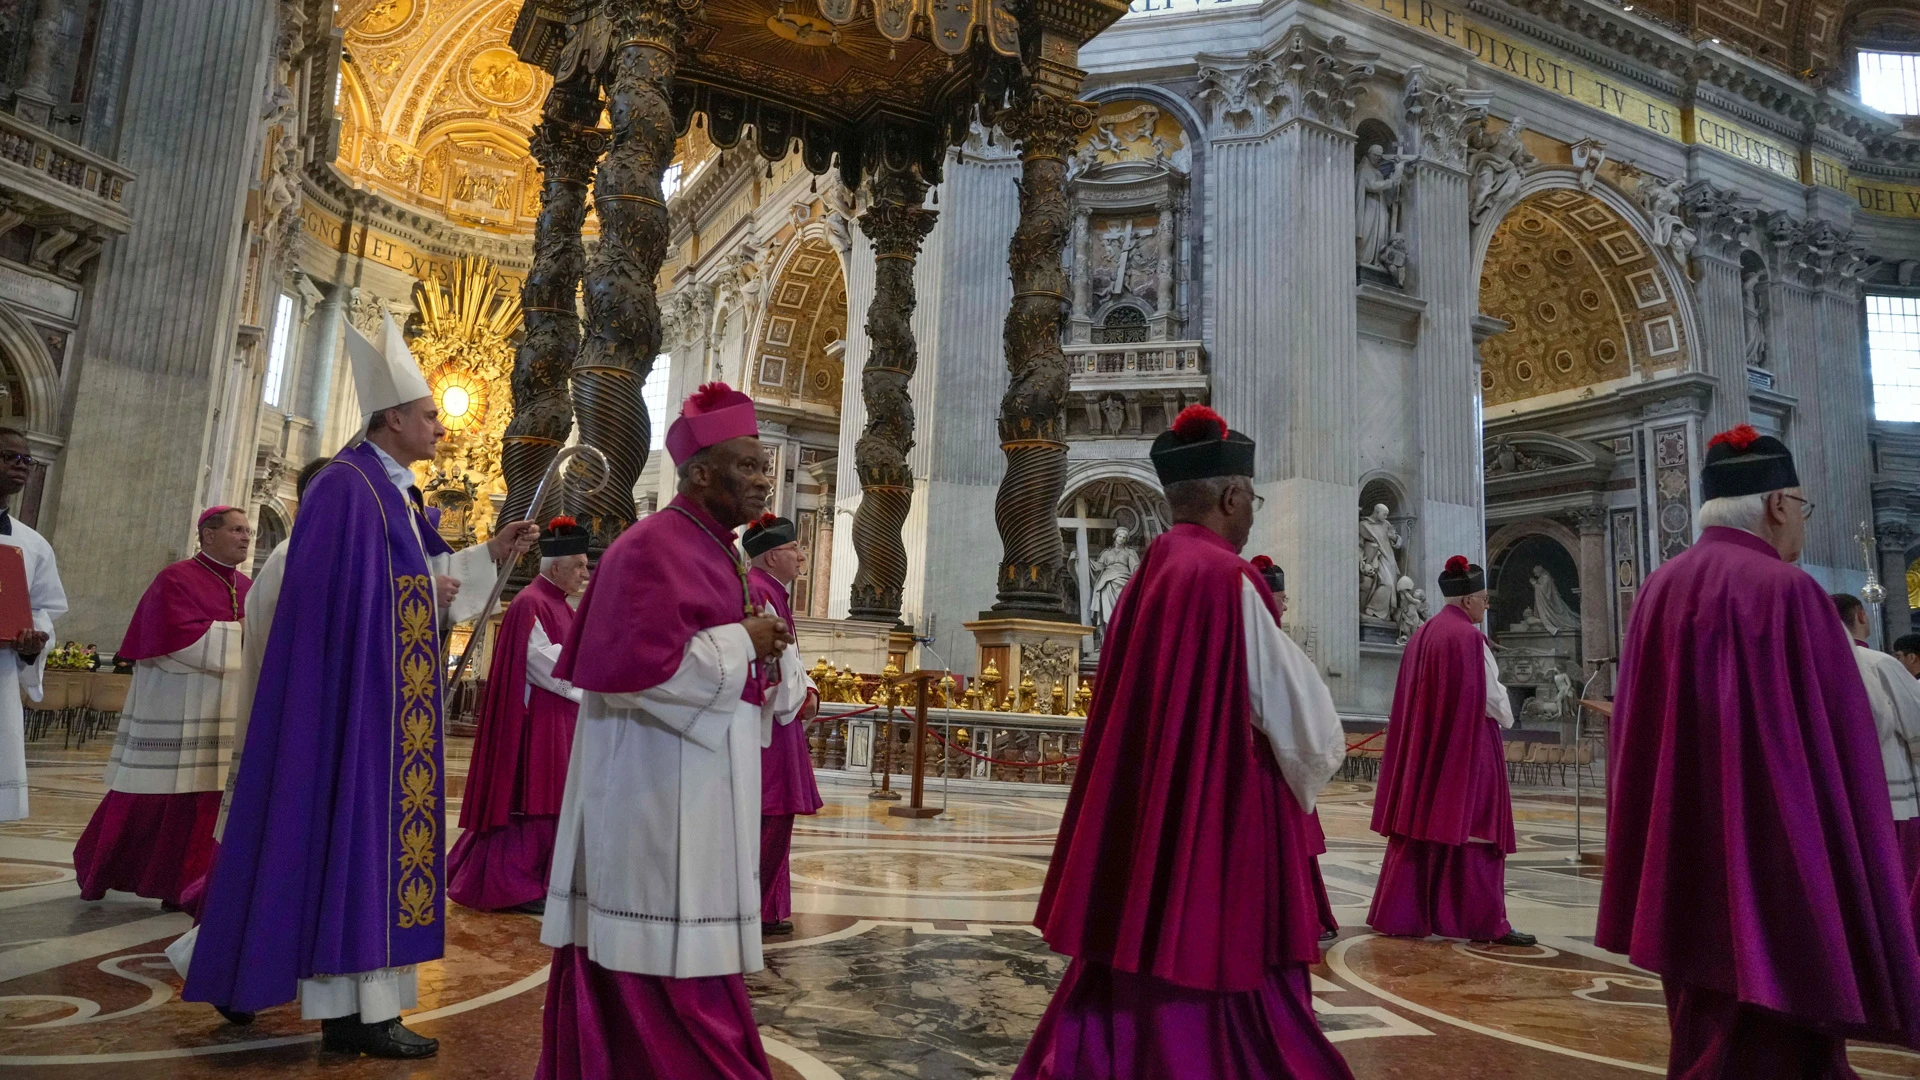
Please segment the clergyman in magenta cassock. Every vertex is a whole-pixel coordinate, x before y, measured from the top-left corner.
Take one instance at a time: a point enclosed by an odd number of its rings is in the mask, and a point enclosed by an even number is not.
[[[811,706],[804,707],[796,723],[776,725],[769,745],[762,750],[762,793],[761,874],[763,932],[771,934],[791,933],[791,888],[789,863],[794,817],[815,814],[823,804],[813,771],[808,734],[818,695],[814,690]],[[789,519],[768,514],[747,528],[742,535],[742,546],[752,565],[748,582],[754,606],[776,614],[794,631],[789,589],[804,563],[795,524]]]
[[[1461,556],[1453,556],[1438,579],[1446,605],[1411,636],[1401,663],[1375,797],[1372,828],[1389,839],[1367,923],[1387,935],[1425,937],[1432,934],[1519,946],[1534,945],[1534,937],[1513,931],[1506,917],[1503,865],[1516,846],[1501,730],[1515,721],[1488,642],[1477,626],[1487,607],[1484,572]]]
[[[73,863],[83,900],[100,900],[109,889],[161,900],[164,906],[192,910],[215,850],[215,828],[230,761],[240,697],[241,630],[250,581],[230,560],[244,561],[250,536],[244,511],[220,505],[202,512],[197,523],[202,550],[161,570],[142,595],[115,658],[136,661],[105,775],[107,791],[74,849]]]
[[[1306,966],[1318,960],[1320,927],[1310,866],[1309,819],[1318,792],[1344,758],[1344,740],[1331,697],[1304,653],[1280,631],[1271,590],[1239,552],[1252,526],[1254,444],[1205,407],[1194,406],[1154,442],[1151,454],[1177,523],[1149,545],[1109,624],[1076,773],[1035,919],[1050,947],[1072,959],[1014,1076],[1019,1080],[1252,1080],[1265,1077],[1348,1078],[1351,1074],[1315,1022]]]
[[[540,1078],[752,1078],[771,1074],[742,978],[762,966],[760,914],[761,755],[776,723],[792,723],[807,700],[807,682],[778,617],[760,615],[749,600],[748,570],[732,531],[762,514],[769,491],[751,399],[720,384],[707,384],[686,402],[664,440],[680,475],[680,492],[669,504],[630,527],[608,547],[576,614],[556,675],[583,691],[551,875],[541,941],[555,949],[544,1012]]]
[[[485,691],[478,712],[478,730],[461,805],[461,835],[447,854],[448,896],[460,905],[481,910],[521,909],[534,914],[543,911],[579,696],[578,691],[552,674],[574,619],[568,596],[585,586],[590,533],[571,517],[554,518],[540,536],[541,570],[508,605],[497,634]]]
[[[1920,962],[1869,700],[1840,621],[1820,584],[1796,566],[1810,509],[1786,445],[1743,425],[1712,439],[1701,474],[1701,538],[1650,575],[1635,603],[1622,654],[1609,751],[1608,844],[1595,943],[1662,977],[1672,1035],[1668,1075],[1686,1080],[1853,1077],[1846,1060],[1846,1037],[1920,1045]]]

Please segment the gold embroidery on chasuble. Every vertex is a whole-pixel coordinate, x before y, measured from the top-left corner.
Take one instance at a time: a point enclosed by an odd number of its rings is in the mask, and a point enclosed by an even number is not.
[[[434,589],[432,575],[404,575],[396,578],[398,656],[400,683],[400,758],[401,814],[397,837],[399,844],[397,899],[399,904],[398,925],[402,930],[433,923],[439,887],[436,871],[438,831],[436,785],[438,650],[435,630]]]

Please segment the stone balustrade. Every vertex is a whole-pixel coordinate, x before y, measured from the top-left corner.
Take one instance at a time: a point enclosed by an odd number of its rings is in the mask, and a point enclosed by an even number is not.
[[[1065,349],[1071,374],[1071,393],[1067,413],[1069,438],[1150,438],[1164,429],[1185,405],[1206,402],[1211,392],[1204,345],[1196,340],[1069,345]]]

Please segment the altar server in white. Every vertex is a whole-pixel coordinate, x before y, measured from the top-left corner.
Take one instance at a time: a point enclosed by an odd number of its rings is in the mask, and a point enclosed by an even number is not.
[[[25,567],[33,627],[10,640],[0,641],[0,821],[21,820],[29,814],[25,752],[25,721],[22,693],[35,702],[41,701],[45,647],[52,634],[54,620],[67,611],[67,601],[51,546],[33,528],[12,519],[6,507],[14,495],[24,489],[36,463],[25,437],[18,431],[0,428],[0,542],[21,550]]]

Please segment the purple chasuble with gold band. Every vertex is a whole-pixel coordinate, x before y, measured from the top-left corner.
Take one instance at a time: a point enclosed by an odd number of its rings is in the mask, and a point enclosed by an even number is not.
[[[415,964],[444,955],[444,783],[440,655],[435,587],[429,558],[450,552],[419,506],[397,491],[372,447],[362,444],[343,451],[311,482],[293,532],[281,591],[261,670],[225,835],[208,886],[203,920],[183,998],[252,1011],[293,1000],[301,979]]]

